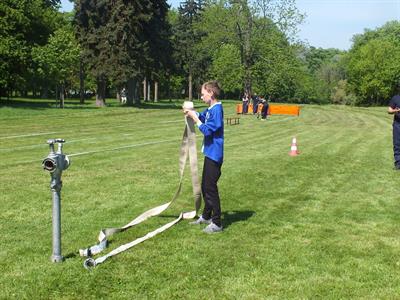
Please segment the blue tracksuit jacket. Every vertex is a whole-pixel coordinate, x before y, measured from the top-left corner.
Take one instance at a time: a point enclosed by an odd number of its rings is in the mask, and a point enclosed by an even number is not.
[[[198,123],[199,130],[203,133],[204,137],[202,151],[204,155],[212,160],[222,164],[223,160],[224,136],[224,119],[223,110],[221,102],[217,102],[202,112],[198,114],[198,116],[201,122]]]

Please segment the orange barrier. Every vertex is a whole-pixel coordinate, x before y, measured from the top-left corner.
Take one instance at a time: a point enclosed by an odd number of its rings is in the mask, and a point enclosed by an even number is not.
[[[236,112],[237,114],[241,114],[243,110],[243,105],[241,104],[237,104],[236,107]]]
[[[270,105],[269,108],[269,114],[274,115],[274,114],[291,115],[299,116],[300,112],[300,106],[296,105]]]
[[[271,115],[292,115],[299,116],[300,112],[300,106],[296,105],[292,105],[274,104],[270,104],[269,107],[268,114]],[[242,111],[242,104],[237,104],[236,107],[236,113],[241,115]],[[249,103],[248,108],[248,112],[251,113],[253,112],[253,105]],[[261,113],[262,108],[262,104],[259,104],[258,107],[257,113]]]

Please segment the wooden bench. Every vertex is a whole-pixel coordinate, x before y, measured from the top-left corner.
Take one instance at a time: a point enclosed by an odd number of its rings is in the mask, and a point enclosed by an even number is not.
[[[240,124],[240,118],[236,117],[229,117],[231,118],[226,118],[226,124],[233,125]]]
[[[269,104],[268,115],[290,115],[299,116],[300,112],[300,106],[296,105],[275,104]],[[236,107],[236,113],[241,115],[242,111],[242,104],[237,104]],[[248,113],[252,114],[253,112],[253,105],[249,103],[248,108]],[[259,104],[257,109],[257,113],[261,113],[262,108],[262,104]]]

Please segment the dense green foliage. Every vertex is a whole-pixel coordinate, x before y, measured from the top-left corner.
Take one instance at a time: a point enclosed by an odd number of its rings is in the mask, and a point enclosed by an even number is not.
[[[52,109],[47,101],[32,103],[15,100],[7,103],[14,105],[20,103],[21,108],[7,107],[3,101],[0,111],[0,195],[0,226],[2,230],[2,247],[0,253],[0,275],[1,299],[316,299],[396,299],[400,293],[399,238],[400,207],[397,178],[400,174],[392,169],[391,118],[383,108],[364,108],[304,105],[299,117],[274,116],[264,123],[251,116],[242,117],[239,125],[225,127],[225,160],[219,185],[225,230],[221,234],[206,236],[199,228],[182,221],[167,231],[107,261],[91,272],[84,269],[76,250],[94,243],[101,228],[124,225],[146,210],[166,202],[173,197],[178,181],[179,146],[184,125],[180,101],[145,104],[142,108],[123,108],[114,100],[109,102],[113,107],[97,110],[91,100],[83,107],[67,101],[64,111]],[[53,137],[66,138],[64,151],[71,156],[72,165],[63,174],[62,205],[62,254],[69,257],[59,265],[51,262],[51,208],[50,175],[41,169],[41,161],[48,153],[47,139]],[[182,195],[168,211],[112,238],[109,251],[142,235],[175,218],[179,212],[193,209],[190,181],[187,171]],[[297,157],[288,157],[292,135],[296,136],[301,154]],[[226,117],[234,114],[234,105],[227,100],[224,104]],[[200,172],[203,157],[199,152]]]
[[[202,18],[203,6],[203,1],[188,0],[182,2],[178,9],[178,14],[173,25],[174,43],[174,49],[176,50],[175,59],[177,67],[183,74],[187,74],[187,92],[188,98],[191,102],[193,95],[193,80],[197,88],[202,83],[207,67],[207,60],[208,56],[203,54],[205,53],[199,50],[199,39],[205,34],[203,29],[195,26]],[[202,63],[206,63],[206,65],[202,65]]]
[[[31,52],[33,47],[37,45],[42,46],[46,44],[50,35],[61,21],[57,12],[59,1],[31,0],[5,0],[0,2],[0,96],[8,93],[13,90],[17,90],[21,92],[29,90],[34,90],[36,81]]]
[[[108,1],[76,0],[74,13],[58,13],[59,1],[36,0],[32,1],[4,0],[0,4],[0,96],[23,95],[30,93],[52,98],[57,90],[64,94],[76,94],[86,86],[86,91],[96,95],[98,105],[104,105],[106,97],[117,95],[125,89],[127,93],[127,105],[139,104],[142,97],[146,100],[163,98],[196,96],[202,82],[211,79],[219,79],[224,91],[223,97],[238,99],[243,93],[264,95],[276,101],[306,103],[326,103],[360,105],[385,105],[393,95],[400,80],[400,21],[391,21],[377,29],[366,29],[363,34],[354,35],[351,50],[323,49],[306,45],[297,39],[296,33],[305,16],[297,10],[295,0],[236,0],[192,0],[182,1],[178,9],[170,9],[165,0],[128,1],[122,0]],[[148,90],[142,91],[142,82]]]
[[[36,71],[42,81],[44,86],[50,82],[54,82],[60,86],[60,90],[61,108],[63,105],[65,90],[65,86],[70,83],[78,76],[79,69],[80,48],[70,27],[64,27],[56,30],[50,37],[47,44],[43,46],[39,46],[32,48],[32,58],[35,63]],[[47,80],[51,78],[53,80]]]
[[[388,23],[374,31],[368,30],[362,35],[358,35],[354,37],[354,44],[348,55],[348,62],[347,66],[350,89],[358,96],[357,103],[364,104],[385,104],[390,97],[395,91],[396,85],[400,83],[400,21],[387,22]]]

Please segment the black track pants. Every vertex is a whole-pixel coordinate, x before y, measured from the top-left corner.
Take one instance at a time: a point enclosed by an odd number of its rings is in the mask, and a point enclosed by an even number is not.
[[[220,200],[218,190],[217,183],[221,175],[221,164],[218,163],[206,157],[205,156],[202,177],[202,192],[205,203],[204,209],[202,215],[204,219],[208,219],[212,218],[212,222],[218,226],[221,226],[221,213]]]
[[[394,165],[400,167],[400,122],[395,122],[397,121],[393,122],[393,145],[394,159]]]

